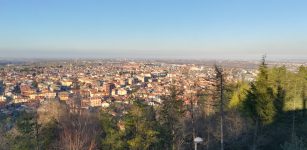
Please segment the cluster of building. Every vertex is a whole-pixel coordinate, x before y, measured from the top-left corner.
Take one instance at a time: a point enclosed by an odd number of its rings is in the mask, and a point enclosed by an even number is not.
[[[211,88],[214,83],[215,72],[213,66],[198,65],[192,64],[179,64],[156,62],[137,61],[97,60],[79,60],[77,61],[41,62],[13,65],[7,65],[0,68],[0,105],[4,106],[10,104],[21,104],[36,107],[45,100],[58,100],[69,105],[75,105],[78,101],[78,106],[85,109],[96,107],[104,108],[109,107],[111,103],[129,103],[131,99],[137,98],[142,99],[151,105],[159,105],[161,102],[161,96],[169,94],[169,86],[174,85],[182,87],[185,91],[186,97],[182,99],[186,100],[190,93],[195,93],[199,90],[207,90]],[[231,81],[244,80],[252,81],[256,75],[255,69],[229,68],[224,68],[226,80]]]

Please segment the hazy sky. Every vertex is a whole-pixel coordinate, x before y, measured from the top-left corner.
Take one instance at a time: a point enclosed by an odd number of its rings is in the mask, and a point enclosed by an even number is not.
[[[258,58],[265,53],[270,56],[285,58],[295,57],[300,58],[307,58],[307,0],[301,0],[85,0],[81,1],[75,0],[0,0],[0,57],[146,57],[157,58],[161,57],[200,58],[216,57],[221,58]]]

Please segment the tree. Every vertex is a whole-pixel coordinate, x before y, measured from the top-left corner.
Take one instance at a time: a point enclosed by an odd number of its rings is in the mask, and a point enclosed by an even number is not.
[[[220,110],[220,142],[221,150],[225,149],[224,148],[224,131],[223,133],[224,128],[223,124],[224,118],[224,87],[224,83],[223,72],[222,68],[216,65],[215,66],[215,71],[216,75],[215,79],[216,81],[216,91],[217,95],[215,97],[219,98]]]
[[[128,146],[127,145],[124,139],[124,133],[118,126],[119,121],[118,120],[116,116],[113,116],[108,113],[109,112],[103,111],[102,111],[100,115],[100,122],[102,130],[101,145],[101,149],[118,150],[124,149]]]
[[[159,139],[158,122],[156,121],[155,112],[153,108],[151,106],[144,104],[140,101],[135,101],[131,108],[129,109],[128,114],[124,116],[123,124],[124,126],[125,138],[127,142],[129,149],[134,150],[139,150],[155,148],[157,146]]]
[[[307,95],[306,97],[307,90],[306,92],[307,88],[306,89],[307,81],[307,67],[301,66],[300,66],[298,70],[300,71],[298,71],[298,75],[301,79],[302,83],[301,95],[302,103],[303,114],[304,116],[306,115],[307,107]]]
[[[257,145],[257,141],[258,127],[260,125],[264,125],[272,123],[275,117],[276,113],[276,109],[274,105],[274,96],[272,88],[269,86],[268,75],[268,70],[267,66],[265,62],[265,58],[264,56],[261,64],[258,69],[259,73],[258,74],[255,82],[251,83],[251,87],[247,92],[246,100],[244,102],[244,111],[248,116],[252,118],[255,124],[254,138],[253,143],[253,149],[256,149]]]
[[[274,105],[276,108],[276,113],[279,115],[283,114],[284,107],[286,94],[285,90],[283,88],[280,83],[278,83],[277,90],[277,92],[276,97],[274,101]]]
[[[14,145],[15,141],[14,140],[17,135],[18,134],[19,134],[17,130],[16,131],[16,126],[10,129],[10,125],[14,124],[14,120],[16,120],[10,116],[0,113],[0,150],[4,150],[11,149],[12,145]]]
[[[183,140],[182,125],[183,125],[182,121],[183,121],[182,117],[184,113],[184,108],[182,99],[179,97],[183,95],[183,91],[172,85],[169,89],[170,93],[169,95],[165,95],[162,99],[163,101],[161,105],[159,116],[159,118],[162,128],[161,134],[162,134],[161,140],[164,142],[164,149],[168,149],[172,148],[173,150],[177,148],[176,147],[180,146],[180,142]]]
[[[68,113],[68,111],[65,107],[65,106],[60,103],[59,101],[52,99],[48,100],[46,100],[41,104],[37,110],[38,118],[38,120],[39,124],[43,124],[42,125],[50,123],[50,121],[54,121],[59,122],[59,120],[63,115]]]
[[[291,142],[286,142],[282,145],[281,146],[282,150],[307,150],[307,148],[304,143],[302,139],[297,137],[296,135],[294,138],[294,139],[291,140]]]
[[[21,112],[21,115],[18,117],[16,125],[16,128],[18,132],[16,137],[14,137],[13,142],[13,149],[20,150],[30,150],[34,149],[39,150],[40,148],[40,142],[39,138],[40,138],[39,134],[40,130],[40,126],[37,121],[37,116],[35,112],[27,113],[29,112]]]
[[[241,105],[243,105],[243,101],[246,99],[247,93],[246,91],[249,90],[250,87],[249,84],[243,81],[240,82],[235,85],[235,88],[231,96],[230,101],[228,105],[229,108],[232,108],[241,110],[243,106]]]
[[[57,141],[59,138],[59,133],[58,122],[54,119],[53,119],[48,122],[44,124],[41,125],[41,129],[39,135],[40,146],[42,150],[47,149],[55,149],[57,146]]]
[[[97,141],[101,131],[98,122],[95,121],[99,120],[94,116],[90,114],[84,113],[80,114],[72,113],[62,117],[59,122],[60,130],[59,141],[60,139],[59,147],[66,149],[73,150],[81,150],[85,149],[88,150],[92,150],[96,149],[97,145]]]

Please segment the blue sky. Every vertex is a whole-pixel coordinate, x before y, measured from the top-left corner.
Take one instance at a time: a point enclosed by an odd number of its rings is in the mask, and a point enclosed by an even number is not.
[[[172,58],[260,58],[265,52],[269,56],[284,58],[307,58],[307,0],[301,0],[85,0],[81,1],[77,0],[0,0],[0,47],[1,57],[131,57]]]

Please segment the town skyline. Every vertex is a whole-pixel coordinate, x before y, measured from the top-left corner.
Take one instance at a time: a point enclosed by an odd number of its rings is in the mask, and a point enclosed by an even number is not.
[[[142,150],[268,150],[307,150],[307,16],[307,0],[256,0],[252,1],[242,0],[69,0],[0,0],[0,150]]]

